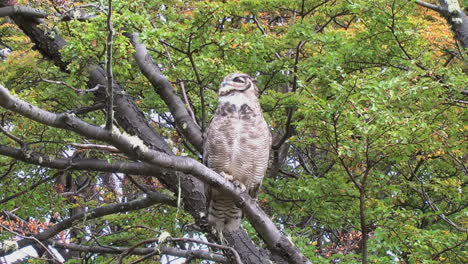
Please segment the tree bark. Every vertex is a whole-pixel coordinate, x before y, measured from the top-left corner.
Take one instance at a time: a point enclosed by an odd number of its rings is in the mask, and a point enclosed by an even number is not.
[[[182,192],[183,208],[193,216],[197,224],[203,228],[205,232],[210,232],[206,225],[206,200],[203,183],[198,179],[182,172],[193,173],[193,165],[182,161],[181,166],[187,168],[180,171],[166,169],[155,176],[173,192],[178,192],[179,185]],[[137,135],[147,145],[152,149],[169,155],[173,155],[167,143],[149,124],[132,99],[126,94],[121,86],[115,82],[114,87],[115,96],[114,101],[117,122],[129,135]],[[246,197],[241,197],[239,206],[244,208],[249,219],[261,232],[265,241],[278,241],[273,244],[269,243],[269,248],[279,256],[289,260],[293,263],[308,263],[307,259],[279,232],[271,221],[252,200]],[[44,57],[49,59],[63,71],[68,72],[67,67],[68,63],[63,61],[60,52],[66,43],[57,33],[52,38],[37,25],[42,23],[39,19],[16,15],[12,17],[15,22],[31,40],[37,49]],[[266,254],[260,252],[242,229],[224,237],[231,242],[230,246],[244,253],[241,257],[245,263],[257,263],[260,261],[250,262],[254,255],[263,263],[267,262]],[[89,66],[89,87],[93,88],[100,84],[101,88],[95,94],[95,101],[99,103],[105,100],[104,88],[106,84],[106,73],[100,66]],[[227,183],[214,182],[208,178],[204,178],[211,184],[218,186],[224,185]],[[200,148],[200,136],[197,136],[196,140],[191,143]],[[231,183],[231,192],[237,194]],[[4,7],[6,2],[0,2],[0,7]],[[270,230],[276,230],[273,234]]]
[[[457,0],[439,0],[440,6],[428,3],[423,1],[417,0],[416,3],[417,4],[435,11],[439,13],[444,17],[454,33],[456,38],[461,44],[464,49],[468,49],[468,17],[464,11],[461,8]]]

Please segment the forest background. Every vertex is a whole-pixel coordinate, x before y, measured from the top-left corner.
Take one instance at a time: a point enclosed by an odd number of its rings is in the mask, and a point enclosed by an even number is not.
[[[18,253],[21,248],[33,247],[37,254],[25,258],[30,263],[151,263],[155,261],[178,263],[230,263],[402,263],[467,263],[467,213],[466,209],[467,141],[466,134],[468,21],[466,0],[415,1],[399,0],[307,0],[172,1],[168,0],[52,1],[0,0],[0,246],[0,263]],[[203,134],[217,105],[217,90],[221,79],[230,72],[244,72],[256,77],[263,111],[273,135],[270,164],[259,195],[255,201],[201,163]],[[205,184],[216,186],[237,197],[245,216],[241,230],[225,234],[225,241],[219,241],[206,224]]]

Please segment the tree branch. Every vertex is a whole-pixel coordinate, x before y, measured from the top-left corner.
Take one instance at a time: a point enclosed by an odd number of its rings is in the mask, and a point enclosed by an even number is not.
[[[152,149],[160,151],[167,154],[172,155],[171,148],[164,139],[155,130],[147,120],[144,115],[136,105],[133,99],[125,93],[124,89],[116,81],[114,84],[114,104],[115,118],[118,124],[128,133],[132,135],[137,135]],[[153,168],[152,176],[156,176],[168,189],[175,192],[182,191],[183,207],[187,211],[192,215],[195,220],[196,224],[200,226],[204,232],[210,234],[211,230],[208,227],[206,219],[206,196],[203,183],[195,177],[174,170],[162,168],[158,170]],[[69,63],[62,59],[60,51],[66,43],[58,33],[54,34],[53,38],[46,32],[40,20],[21,16],[14,16],[13,20],[31,40],[39,52],[47,59],[49,59],[64,72],[68,73],[67,67]],[[261,263],[266,262],[270,255],[259,250],[244,230],[240,229],[232,234],[226,234],[225,237],[234,248],[242,250],[242,258],[244,262],[251,260],[247,263]],[[89,78],[88,87],[92,88],[98,85],[102,88],[106,86],[106,76],[105,71],[98,65],[92,65],[88,67]],[[94,101],[100,108],[105,98],[103,89],[100,89],[94,93]],[[7,5],[11,5],[12,2],[6,1],[0,1],[0,7]],[[97,108],[89,107],[91,108],[79,109],[76,112],[89,111]],[[273,253],[274,258],[282,253]],[[69,114],[74,113],[74,111],[68,111]]]
[[[228,250],[232,252],[235,258],[237,264],[242,264],[242,262],[238,253],[234,248],[228,246],[220,245],[203,241],[198,240],[189,238],[169,238],[169,241],[174,241],[191,242],[206,245],[210,247],[219,248],[224,250]]]
[[[204,250],[184,250],[176,248],[170,247],[162,247],[161,249],[153,248],[136,248],[132,250],[130,254],[135,255],[145,255],[153,253],[159,251],[160,256],[164,254],[169,255],[188,258],[193,258],[209,260],[221,263],[228,263],[226,258],[224,256]],[[105,254],[120,254],[129,250],[129,248],[118,247],[100,246],[87,246],[71,243],[49,242],[53,247],[58,248],[67,249],[73,251],[87,252]]]
[[[124,93],[123,88],[115,82],[113,86],[115,95],[114,100],[114,111],[117,113],[115,117],[120,126],[124,128],[127,133],[139,135],[145,142],[153,148],[167,153],[171,153],[171,149],[162,137],[156,133],[149,123],[130,97]],[[51,37],[50,34],[46,33],[42,23],[37,19],[32,19],[29,17],[19,15],[11,17],[14,21],[31,40],[35,45],[36,49],[46,58],[51,60],[64,72],[68,72],[67,67],[69,63],[63,60],[60,51],[64,47],[66,43],[62,37],[57,33]],[[88,67],[89,78],[88,87],[95,88],[99,84],[101,88],[106,87],[107,80],[105,71],[98,65],[92,65]],[[100,91],[96,91],[95,102],[105,101]],[[0,2],[0,8],[12,3],[8,1]]]
[[[107,80],[106,95],[107,103],[106,112],[107,112],[105,129],[112,131],[112,129],[114,116],[113,105],[114,98],[113,85],[112,58],[113,54],[113,38],[114,32],[112,20],[112,0],[108,0],[107,28],[108,32],[107,38],[106,49],[107,56],[106,57],[106,74]]]
[[[134,57],[143,74],[147,77],[157,92],[165,102],[169,108],[175,120],[177,127],[187,140],[196,147],[198,151],[202,152],[202,135],[199,127],[193,120],[183,102],[175,92],[170,82],[162,74],[158,68],[153,62],[145,45],[140,42],[137,33],[132,33],[127,35],[135,49]]]
[[[430,3],[428,3],[424,1],[416,0],[415,2],[416,4],[421,6],[432,10],[440,13],[441,11],[442,13],[442,8],[439,8],[441,7]]]
[[[55,254],[41,241],[33,236],[25,236],[18,233],[10,229],[6,226],[2,224],[0,224],[0,227],[6,230],[14,235],[23,239],[24,240],[32,240],[34,241],[41,246],[43,250],[47,251],[48,254],[53,258],[55,263],[61,263],[57,258]],[[0,250],[0,256],[2,256],[1,252],[2,250],[1,248]]]
[[[448,24],[450,24],[453,31],[456,37],[460,42],[465,49],[468,48],[468,17],[464,11],[461,8],[458,1],[439,0],[440,5],[439,6],[422,1],[416,0],[415,3],[426,8],[433,10],[437,12],[443,16],[446,20]]]
[[[13,6],[9,6],[0,8],[0,17],[12,16],[19,15],[35,18],[43,18],[47,17],[47,13],[41,10],[40,10],[25,6],[20,6],[17,5]]]
[[[28,192],[33,190],[44,183],[54,179],[59,176],[61,175],[57,173],[57,174],[54,175],[49,177],[44,178],[31,185],[30,187],[22,191],[17,192],[14,194],[4,198],[0,200],[0,204],[6,203],[7,202],[24,194]]]
[[[14,141],[19,144],[22,148],[26,147],[26,146],[25,142],[21,140],[21,139],[14,135],[10,133],[0,124],[0,132],[1,132]]]
[[[171,169],[186,173],[191,174],[206,183],[231,196],[236,197],[236,205],[241,208],[251,223],[269,247],[269,248],[283,257],[291,263],[310,263],[304,255],[279,231],[271,220],[247,193],[243,192],[237,187],[220,175],[199,162],[187,157],[173,156],[150,149],[138,138],[119,133],[118,131],[109,131],[99,127],[91,125],[70,114],[55,114],[41,109],[12,96],[7,89],[0,85],[0,106],[15,112],[43,124],[50,126],[72,131],[82,136],[110,143],[130,157],[134,157],[138,159],[164,168]]]
[[[113,153],[120,153],[120,151],[114,147],[112,146],[107,145],[91,144],[84,144],[74,143],[70,143],[69,145],[79,149],[93,149],[110,152]]]
[[[107,172],[120,173],[124,173],[138,175],[153,176],[157,173],[163,174],[168,172],[167,170],[160,167],[143,162],[136,162],[114,161],[111,163],[105,160],[93,159],[78,159],[56,158],[52,159],[50,156],[37,152],[32,152],[3,145],[0,145],[0,155],[6,156],[28,163],[50,168],[65,170],[83,170]]]
[[[412,168],[409,159],[407,165],[408,166],[410,174],[419,182],[421,187],[421,191],[418,191],[415,187],[414,190],[415,190],[420,194],[424,202],[428,204],[429,206],[439,217],[441,219],[451,226],[458,230],[459,231],[466,233],[468,233],[468,229],[459,226],[448,218],[430,198],[426,191],[425,187],[423,182]]]
[[[123,212],[133,211],[149,207],[155,204],[161,203],[176,207],[176,201],[170,197],[160,193],[153,192],[144,198],[135,200],[129,202],[112,204],[89,210],[89,211],[76,214],[69,218],[58,223],[39,233],[32,236],[32,239],[41,241],[45,241],[53,237],[62,231],[71,227],[84,219],[89,220],[112,214]],[[31,244],[30,238],[26,238],[17,242],[19,248],[27,246]],[[0,249],[0,256],[4,256],[12,251],[10,250]]]

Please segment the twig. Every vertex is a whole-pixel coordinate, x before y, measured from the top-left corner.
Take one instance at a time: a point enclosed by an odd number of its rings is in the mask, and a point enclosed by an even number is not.
[[[113,146],[108,145],[90,144],[84,144],[74,143],[70,143],[69,145],[77,148],[84,149],[94,149],[107,151],[113,153],[120,153],[122,152]]]
[[[176,248],[164,247],[159,250],[155,248],[148,247],[146,248],[137,248],[132,251],[132,255],[147,255],[155,252],[163,255],[163,254],[187,258],[192,257],[200,259],[204,259],[214,261],[217,263],[227,263],[227,259],[223,256],[219,254],[213,253],[203,250],[184,250]],[[47,241],[52,244],[57,248],[67,249],[71,251],[76,251],[93,253],[106,254],[119,254],[128,250],[128,248],[119,247],[101,246],[88,246],[71,243],[62,243],[54,241]]]
[[[70,85],[63,81],[50,80],[48,79],[41,78],[40,80],[44,82],[60,85],[63,85],[79,93],[89,92],[93,92],[98,90],[100,87],[100,85],[95,85],[97,86],[91,89],[82,89],[76,88]]]
[[[60,195],[65,197],[70,196],[75,196],[79,194],[79,193],[88,187],[89,187],[90,183],[89,179],[85,184],[78,189],[79,190],[68,192],[64,192],[60,193]]]
[[[253,18],[254,22],[259,30],[262,32],[262,35],[267,36],[267,32],[265,30],[260,24],[258,20],[256,15],[253,15]],[[281,59],[281,55],[280,57],[279,53],[275,52],[275,55],[277,59]]]
[[[108,28],[107,44],[106,48],[107,54],[106,66],[107,86],[106,92],[107,94],[107,117],[106,124],[105,128],[110,131],[112,131],[113,121],[114,116],[113,109],[113,84],[112,61],[112,57],[113,39],[114,31],[112,21],[112,0],[108,0],[107,28]]]
[[[15,231],[10,229],[6,226],[2,224],[0,224],[0,226],[9,232],[15,235],[24,239],[34,240],[35,241],[45,249],[57,263],[64,263],[62,262],[56,258],[55,254],[45,245],[39,240],[36,238],[32,236],[24,236]]]
[[[139,189],[145,193],[147,193],[151,192],[150,190],[139,183],[128,174],[126,176],[132,183],[133,184]]]
[[[0,131],[8,137],[17,143],[23,148],[27,145],[21,140],[21,139],[10,133],[1,125],[0,126]]]
[[[97,103],[97,104],[89,106],[79,108],[70,110],[69,109],[68,113],[73,113],[77,115],[80,114],[85,114],[89,112],[93,112],[93,111],[105,108],[106,104],[104,103]]]
[[[156,239],[149,239],[141,241],[137,243],[131,247],[122,252],[119,256],[115,263],[117,264],[121,264],[124,257],[128,255],[139,246],[144,244],[157,242],[158,240],[158,238],[154,238]]]
[[[189,238],[170,238],[167,240],[172,241],[174,241],[191,242],[206,245],[210,247],[218,248],[221,249],[226,250],[230,250],[233,254],[236,260],[236,264],[240,264],[244,263],[242,262],[238,253],[234,248],[226,246],[208,242],[198,240]]]
[[[434,212],[438,213],[439,219],[440,218],[441,219],[459,231],[466,233],[468,233],[468,229],[459,226],[452,221],[442,213],[439,213],[441,211],[437,205],[431,200],[426,191],[424,186],[424,182],[420,179],[412,169],[410,163],[409,159],[407,165],[409,169],[409,170],[413,177],[417,179],[417,180],[420,184],[421,188],[421,191],[418,191],[421,195],[424,200],[430,207]]]
[[[0,181],[1,181],[6,177],[9,175],[9,174],[13,169],[16,164],[17,160],[13,159],[13,161],[9,163],[8,168],[1,176],[0,174]],[[2,165],[3,167],[3,164]]]
[[[177,80],[177,81],[181,88],[185,104],[187,108],[187,110],[189,114],[192,118],[193,122],[201,129],[198,124],[193,110],[192,111],[191,105],[186,92],[185,88],[185,84],[183,80]],[[174,64],[171,56],[167,47],[167,45],[163,45],[165,49],[166,54],[168,58],[172,68],[174,69],[176,68]]]
[[[204,92],[205,90],[205,86],[204,86],[199,73],[193,57],[193,52],[194,52],[191,47],[192,43],[192,35],[190,35],[189,38],[187,49],[187,53],[186,53],[191,65],[192,69],[194,72],[199,88],[199,92],[201,108],[201,131],[202,135],[205,131],[206,121],[206,109]]]
[[[258,29],[261,31],[263,35],[267,35],[266,31],[262,28],[264,27],[260,27],[262,26],[260,25],[256,15],[253,15],[253,19]]]
[[[28,192],[33,190],[42,184],[49,181],[54,179],[61,175],[60,173],[57,173],[52,176],[42,179],[30,186],[29,188],[22,191],[20,191],[14,194],[4,198],[0,200],[0,204],[6,203],[7,202],[12,199],[16,198]]]
[[[146,147],[141,141],[135,142],[135,138],[127,135],[109,131],[98,126],[91,125],[73,115],[64,113],[58,114],[46,111],[11,95],[7,89],[0,85],[0,106],[35,121],[49,126],[71,131],[77,134],[90,139],[104,141],[116,146],[129,156],[135,157],[144,162],[167,169],[188,173],[209,185],[218,187],[220,191],[238,198],[238,203],[245,215],[269,247],[274,249],[276,253],[284,257],[287,262],[304,264],[311,263],[296,246],[293,245],[280,231],[273,222],[249,195],[221,176],[217,173],[192,158],[175,156]],[[41,237],[49,240],[52,231],[43,234]],[[101,215],[95,214],[90,215],[87,211],[88,219],[98,217]],[[119,204],[111,206],[117,206],[121,212],[123,206]],[[55,226],[54,231],[66,225],[63,223],[60,227]],[[105,213],[114,213],[110,210],[106,210]],[[171,204],[175,201],[170,199]],[[66,224],[73,224],[70,221]],[[72,217],[71,221],[76,218]]]
[[[159,252],[157,251],[153,251],[155,252],[152,252],[144,256],[137,260],[131,262],[128,264],[136,264],[141,262],[147,259],[148,259],[153,256],[158,254]]]
[[[289,138],[291,133],[292,133],[291,124],[293,114],[294,110],[290,108],[287,112],[289,113],[288,114],[286,124],[285,131],[283,135],[278,141],[277,143],[272,146],[272,149],[275,150],[279,150],[279,149],[285,141]]]
[[[172,85],[162,73],[157,65],[152,60],[145,45],[139,42],[138,33],[129,33],[127,35],[135,49],[134,57],[141,71],[148,79],[157,92],[165,102],[169,109],[175,122],[175,125],[180,132],[197,150],[201,152],[203,148],[202,134],[197,123],[193,121],[191,116],[188,111],[186,106],[182,99],[176,94]]]

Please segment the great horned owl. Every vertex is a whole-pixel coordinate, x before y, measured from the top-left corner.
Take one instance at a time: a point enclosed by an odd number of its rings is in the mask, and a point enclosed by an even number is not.
[[[204,145],[204,160],[207,166],[247,191],[251,196],[255,197],[261,184],[268,165],[269,154],[271,142],[271,134],[262,112],[258,99],[258,89],[250,76],[242,73],[231,73],[225,77],[220,86],[219,93],[219,104],[207,132]],[[217,232],[237,230],[240,226],[242,211],[236,206],[233,198],[214,188],[209,188],[210,199],[208,213],[208,222]]]

